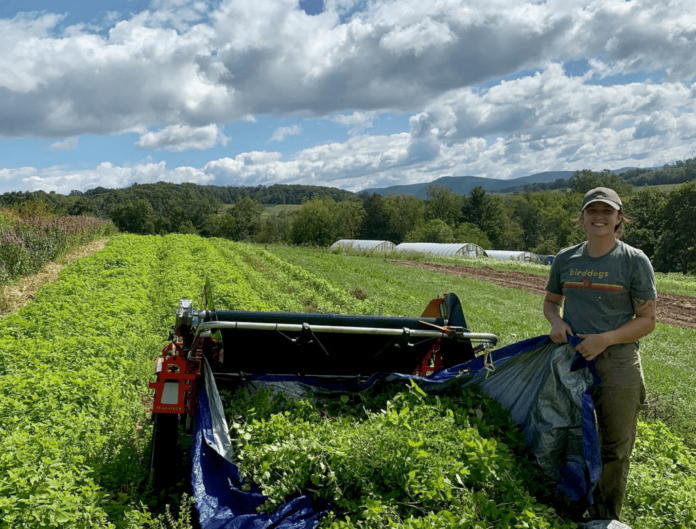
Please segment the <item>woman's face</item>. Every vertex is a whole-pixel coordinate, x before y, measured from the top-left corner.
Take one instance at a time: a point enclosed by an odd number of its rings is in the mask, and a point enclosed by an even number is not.
[[[602,202],[595,202],[588,205],[584,210],[582,214],[582,218],[583,224],[588,233],[588,236],[603,236],[614,235],[616,226],[620,223],[620,212],[609,205]]]

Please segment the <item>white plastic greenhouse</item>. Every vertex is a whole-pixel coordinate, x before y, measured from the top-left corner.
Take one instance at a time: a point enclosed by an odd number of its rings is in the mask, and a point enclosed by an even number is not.
[[[424,243],[419,242],[415,243],[401,243],[394,249],[397,251],[421,253],[428,253],[438,255],[476,257],[485,255],[484,249],[473,243]]]
[[[331,247],[332,249],[341,248],[370,251],[385,252],[394,251],[395,246],[392,242],[383,240],[366,240],[342,239],[335,242]]]
[[[530,262],[537,262],[538,258],[536,254],[532,252],[524,251],[514,251],[492,250],[485,250],[486,256],[498,259],[505,260],[512,260]]]

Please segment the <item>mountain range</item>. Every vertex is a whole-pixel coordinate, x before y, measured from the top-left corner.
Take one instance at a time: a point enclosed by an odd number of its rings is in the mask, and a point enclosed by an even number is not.
[[[425,199],[428,187],[432,184],[438,184],[449,188],[454,192],[460,194],[468,194],[474,187],[479,186],[491,192],[500,192],[504,190],[521,189],[526,185],[537,183],[550,183],[560,179],[568,180],[576,171],[549,171],[507,180],[473,176],[452,176],[442,177],[430,182],[404,185],[397,185],[381,188],[371,188],[361,191],[371,194],[379,194],[385,196],[392,194],[409,194]],[[631,169],[632,167],[627,167],[612,171],[618,175]]]

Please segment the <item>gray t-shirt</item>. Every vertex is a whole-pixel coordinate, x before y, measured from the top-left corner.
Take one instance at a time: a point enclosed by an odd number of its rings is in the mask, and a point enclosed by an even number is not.
[[[645,300],[655,299],[657,295],[653,268],[647,256],[640,250],[626,244],[618,240],[613,249],[606,254],[597,258],[590,256],[586,249],[586,242],[561,250],[553,261],[546,290],[565,297],[563,308],[563,319],[575,333],[586,334],[598,334],[618,328],[632,319],[635,314],[632,299]]]

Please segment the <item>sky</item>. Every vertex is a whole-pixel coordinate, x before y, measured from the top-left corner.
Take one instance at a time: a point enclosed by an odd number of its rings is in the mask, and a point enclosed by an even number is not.
[[[426,182],[445,176],[474,176],[508,179],[546,171],[660,166],[696,156],[696,2],[689,0],[237,0],[0,0],[0,192],[45,190],[64,194],[100,187],[115,188],[161,181],[240,186],[283,184],[323,185],[351,190]]]

